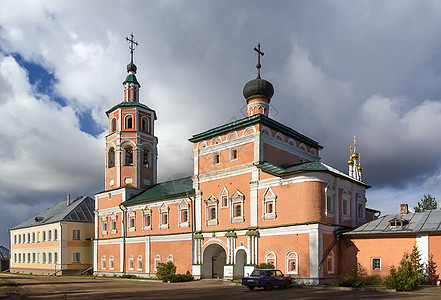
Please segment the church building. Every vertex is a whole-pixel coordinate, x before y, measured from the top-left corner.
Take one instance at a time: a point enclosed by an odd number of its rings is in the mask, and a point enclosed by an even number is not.
[[[349,175],[322,162],[319,155],[323,148],[318,142],[275,120],[270,117],[270,103],[274,93],[273,85],[260,76],[260,45],[254,49],[258,55],[257,77],[244,85],[243,93],[247,106],[247,117],[193,135],[189,140],[193,145],[194,170],[192,176],[165,182],[157,182],[157,168],[158,142],[155,132],[156,111],[139,101],[140,84],[136,77],[137,68],[133,61],[133,50],[137,43],[130,37],[131,60],[127,67],[128,75],[123,83],[124,100],[107,111],[109,131],[106,139],[105,189],[95,195],[94,274],[131,274],[142,277],[155,276],[158,264],[171,261],[176,265],[178,274],[189,272],[196,278],[238,278],[250,273],[256,264],[270,263],[299,282],[315,284],[330,281],[340,276],[340,247],[335,247],[338,235],[372,220],[376,211],[366,208],[366,190],[370,186],[362,181],[360,157],[356,150],[355,139],[349,162]]]

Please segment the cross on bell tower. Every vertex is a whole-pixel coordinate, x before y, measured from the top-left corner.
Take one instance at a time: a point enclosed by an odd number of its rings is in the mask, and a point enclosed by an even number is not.
[[[130,39],[129,37],[125,37],[126,41],[130,42],[129,43],[129,47],[131,55],[131,64],[133,64],[133,54],[136,46],[140,45],[139,44],[137,41],[135,41],[133,33],[130,34]]]
[[[261,79],[260,74],[261,65],[260,62],[260,57],[264,55],[264,54],[260,49],[260,43],[258,43],[257,47],[254,48],[254,51],[256,51],[258,55],[258,62],[256,66],[256,67],[258,71],[258,73],[257,78]]]

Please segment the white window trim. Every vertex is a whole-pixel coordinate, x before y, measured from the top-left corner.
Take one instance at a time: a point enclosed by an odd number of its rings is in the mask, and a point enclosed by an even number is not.
[[[238,160],[238,147],[231,147],[229,153],[230,151],[230,161],[234,161]],[[232,156],[233,150],[236,150],[236,158],[233,158],[233,154]]]
[[[342,219],[345,220],[349,220],[352,218],[350,217],[351,211],[351,197],[350,192],[349,192],[345,189],[342,194]],[[347,206],[347,212],[345,213],[343,204],[346,200]]]
[[[228,195],[228,191],[226,187],[224,186],[221,191],[219,198],[220,203],[220,207],[221,209],[223,208],[227,208],[229,207],[228,203],[229,203]],[[226,204],[224,207],[223,202],[223,197],[226,197],[227,201],[226,200]]]
[[[118,216],[116,214],[112,214],[110,217],[110,222],[111,220],[110,225],[111,225],[110,232],[111,234],[115,234],[117,233],[118,223]],[[113,222],[114,220],[116,225],[114,229],[113,226]]]
[[[169,254],[167,257],[167,263],[170,262],[174,263],[174,259],[172,254]]]
[[[236,190],[232,195],[230,199],[230,222],[233,223],[239,223],[244,222],[244,195],[238,190]],[[241,206],[241,216],[237,217],[234,217],[235,209],[235,204],[238,204],[238,202]]]
[[[297,275],[299,270],[299,259],[298,254],[294,251],[289,251],[286,255],[286,274],[290,274]],[[296,263],[296,270],[294,271],[289,271],[290,262],[294,260]],[[290,257],[291,254],[295,254],[295,257]]]
[[[109,261],[109,270],[114,270],[114,256],[110,256]]]
[[[102,256],[101,259],[101,269],[105,270],[106,268],[106,256]]]
[[[81,230],[79,229],[72,229],[72,240],[79,241],[81,241]],[[78,238],[75,238],[75,236],[74,232],[78,232]]]
[[[262,198],[263,203],[262,210],[263,212],[262,217],[264,220],[269,219],[274,219],[277,217],[276,208],[276,201],[277,197],[271,188],[268,188],[264,194]],[[273,206],[273,211],[272,213],[268,213],[267,210],[267,204],[272,202]]]
[[[159,229],[168,229],[169,227],[170,220],[169,219],[169,208],[167,204],[165,203],[164,203],[158,208],[159,212],[159,220],[160,224],[159,225]],[[167,216],[167,223],[165,224],[163,224],[163,216],[164,212]]]
[[[128,270],[134,270],[134,260],[133,255],[130,255],[128,258]]]
[[[274,269],[277,269],[277,261],[276,254],[272,251],[270,251],[265,254],[265,263],[268,264],[270,263],[268,262],[274,260]]]
[[[138,271],[142,271],[143,269],[143,262],[142,257],[140,254],[137,258],[137,269]]]
[[[160,255],[156,255],[154,261],[154,270],[156,273],[158,265],[161,261],[161,259]]]
[[[382,264],[381,257],[371,257],[371,270],[374,271],[381,271],[382,267]],[[380,263],[380,267],[378,269],[374,268],[374,263],[373,265],[375,259],[378,259]]]
[[[132,210],[128,212],[128,232],[135,232],[136,230],[136,211]],[[132,217],[134,220],[133,228],[131,225],[132,221],[131,223]]]
[[[206,226],[214,226],[218,224],[218,199],[212,195],[210,195],[210,196],[206,201],[205,199],[206,215]],[[216,216],[215,219],[210,219],[210,209],[212,208],[214,207],[216,212]]]
[[[217,151],[213,153],[212,156],[212,165],[219,165],[220,163],[221,158],[220,157],[220,153],[221,152]],[[219,156],[219,161],[217,162],[215,162],[215,157],[218,156]]]
[[[332,186],[328,185],[325,189],[325,202],[326,210],[325,212],[327,217],[333,218],[335,213],[335,196],[336,194],[334,189]],[[332,198],[331,199],[330,201],[331,205],[330,205],[331,207],[328,206],[328,197]]]
[[[107,226],[107,230],[105,229],[104,228],[104,224],[107,223],[107,218],[108,220],[107,216],[102,216],[101,219],[101,234],[106,234],[108,233],[108,223]]]
[[[179,208],[178,211],[179,211],[178,220],[179,228],[185,228],[189,227],[189,204],[185,199],[183,200],[182,200],[178,207]],[[187,211],[187,221],[184,222],[182,219],[182,215],[183,211]]]
[[[124,129],[132,129],[136,129],[135,120],[135,119],[132,114],[127,114],[126,116],[125,114],[124,121]],[[132,119],[132,126],[133,127],[129,128],[127,125],[129,117],[133,118]]]
[[[72,263],[76,263],[77,264],[81,263],[81,253],[79,252],[73,252],[72,255]],[[78,254],[78,258],[80,259],[76,260],[75,259],[76,254]]]
[[[152,228],[152,212],[150,208],[148,207],[146,207],[143,211],[143,229],[144,231],[153,229]],[[145,218],[148,214],[150,217],[150,225],[146,225]]]
[[[364,220],[365,218],[365,208],[366,198],[360,194],[358,194],[357,199],[357,216],[358,220]],[[362,205],[362,210],[360,215],[359,213],[359,209],[360,205]]]

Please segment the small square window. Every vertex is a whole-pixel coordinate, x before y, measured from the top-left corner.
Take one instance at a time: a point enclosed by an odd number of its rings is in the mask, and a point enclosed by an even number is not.
[[[230,160],[234,160],[238,159],[238,150],[237,148],[233,148],[232,150],[231,148],[230,156]]]
[[[376,270],[380,271],[381,269],[381,258],[375,257],[377,258],[371,258],[371,268],[372,270]]]
[[[220,154],[218,153],[214,153],[213,156],[213,164],[219,164],[220,162]]]
[[[75,240],[80,240],[81,238],[80,234],[80,230],[78,229],[74,229],[73,231],[73,235],[72,239]]]

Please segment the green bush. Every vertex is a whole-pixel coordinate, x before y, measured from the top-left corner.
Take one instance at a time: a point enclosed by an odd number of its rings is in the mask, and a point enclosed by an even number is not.
[[[340,282],[338,284],[339,286],[348,287],[362,287],[367,276],[365,271],[361,266],[359,263],[356,268],[350,270],[347,275],[342,277]]]
[[[173,262],[167,262],[166,264],[164,263],[159,263],[157,267],[157,275],[156,273],[157,278],[158,278],[165,282],[170,281],[171,277],[176,274],[176,267]]]
[[[265,263],[261,263],[261,264],[255,266],[255,269],[273,269],[275,268],[273,264],[269,263],[270,264]]]
[[[176,274],[176,266],[171,262],[166,263],[168,264],[160,263],[158,264],[157,271],[157,278],[161,279],[164,282],[183,282],[192,281],[193,277],[188,271],[187,274]]]
[[[424,265],[420,261],[421,254],[419,252],[415,244],[411,254],[405,253],[398,267],[391,266],[390,273],[385,279],[386,287],[390,289],[396,289],[397,291],[401,291],[412,290],[424,283],[425,279],[424,272]]]

